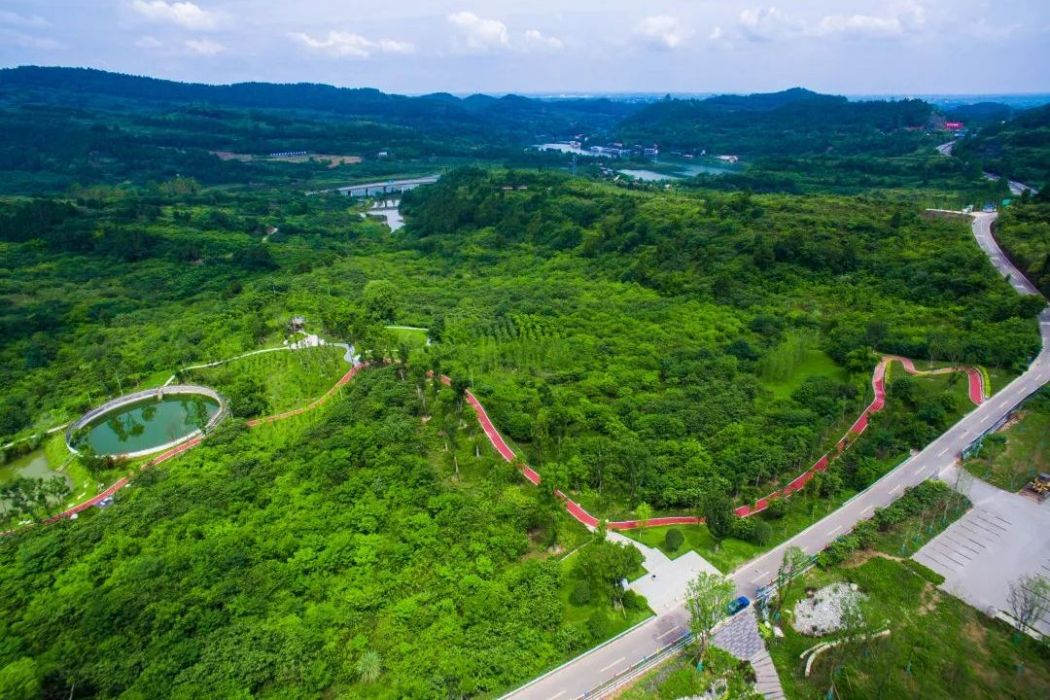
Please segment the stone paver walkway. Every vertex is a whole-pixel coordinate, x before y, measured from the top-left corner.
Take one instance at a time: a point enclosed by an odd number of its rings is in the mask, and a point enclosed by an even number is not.
[[[740,659],[749,661],[756,672],[756,690],[771,700],[780,700],[785,697],[775,668],[758,629],[758,623],[753,609],[749,607],[736,615],[718,629],[713,637],[713,644]]]

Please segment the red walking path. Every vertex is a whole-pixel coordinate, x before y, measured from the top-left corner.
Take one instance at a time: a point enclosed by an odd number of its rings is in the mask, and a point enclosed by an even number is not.
[[[825,471],[832,460],[847,448],[849,444],[866,430],[869,424],[870,416],[882,410],[885,404],[885,374],[891,362],[899,362],[909,374],[923,376],[963,371],[967,374],[969,399],[978,406],[985,398],[985,389],[982,374],[973,367],[951,367],[925,371],[916,369],[911,359],[897,356],[884,356],[876,366],[871,379],[875,397],[837,444],[834,450],[823,455],[806,471],[784,486],[751,504],[741,505],[734,510],[738,516],[746,517],[765,510],[771,501],[791,494],[801,489],[819,472]],[[506,461],[514,462],[516,455],[493,424],[483,406],[469,390],[465,397],[491,444]],[[695,516],[667,516],[648,519],[644,525],[638,520],[613,521],[606,524],[610,530],[627,530],[646,527],[699,524],[703,520]],[[560,490],[555,490],[555,494],[564,501],[567,511],[578,521],[588,527],[597,527],[601,521]],[[524,477],[535,485],[541,484],[541,476],[527,464],[522,464],[520,468]],[[451,383],[450,377],[442,376],[442,382],[447,385]]]
[[[921,376],[962,371],[967,374],[969,383],[969,398],[975,404],[979,404],[985,399],[985,389],[981,372],[972,367],[946,368],[925,371],[916,369],[911,359],[897,356],[884,356],[876,366],[872,378],[874,398],[831,452],[825,454],[809,469],[783,487],[751,504],[742,505],[734,509],[738,516],[745,517],[762,511],[776,498],[784,497],[801,489],[819,472],[826,470],[831,460],[847,448],[850,443],[867,429],[871,415],[882,410],[885,404],[885,376],[888,366],[893,362],[899,362],[908,373]],[[369,363],[360,363],[355,365],[334,384],[326,393],[306,406],[273,415],[250,420],[246,426],[253,428],[289,418],[317,408],[325,403],[342,387],[351,381]],[[492,446],[506,462],[514,462],[517,456],[493,424],[484,407],[471,392],[467,390],[466,399]],[[648,519],[644,526],[639,520],[612,521],[607,523],[608,529],[625,530],[647,527],[699,524],[703,519],[693,516],[667,516]],[[49,524],[70,517],[100,503],[128,485],[129,477],[125,476],[97,495],[43,521]],[[576,520],[588,527],[597,527],[600,521],[559,489],[554,492],[565,503],[566,509]],[[140,467],[141,471],[176,457],[201,443],[203,437],[197,436],[154,457]],[[541,483],[541,475],[523,462],[519,467],[524,477],[535,486]],[[441,382],[449,386],[452,379],[442,374]]]

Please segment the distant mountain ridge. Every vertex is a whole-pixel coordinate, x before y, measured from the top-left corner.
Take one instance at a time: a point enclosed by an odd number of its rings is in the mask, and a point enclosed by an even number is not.
[[[596,119],[604,124],[617,121],[638,108],[633,105],[605,99],[569,100],[549,102],[512,95],[497,98],[483,95],[459,98],[448,93],[436,93],[420,96],[409,96],[385,93],[375,88],[343,88],[317,83],[295,83],[291,84],[248,82],[223,85],[188,83],[81,68],[24,66],[0,70],[0,96],[10,90],[42,90],[173,104],[196,102],[235,108],[309,110],[424,124],[445,121],[452,121],[481,126],[494,117],[526,125],[538,118],[552,119],[556,124],[570,126],[576,119]]]
[[[655,142],[664,147],[740,153],[752,156],[820,154],[849,142],[878,150],[893,145],[879,143],[886,135],[904,129],[918,129],[927,124],[933,111],[932,106],[921,100],[877,100],[854,102],[842,96],[827,95],[796,87],[778,92],[747,95],[721,95],[699,100],[681,100],[667,99],[648,104],[620,123],[620,135],[625,140]]]

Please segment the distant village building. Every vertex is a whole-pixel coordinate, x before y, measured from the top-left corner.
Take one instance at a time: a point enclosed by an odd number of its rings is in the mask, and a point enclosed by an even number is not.
[[[718,155],[717,158],[719,161],[730,164],[736,164],[740,158],[736,155]]]
[[[959,131],[965,128],[964,124],[962,122],[954,121],[946,121],[945,124],[945,128],[950,131]]]
[[[289,329],[293,332],[298,332],[303,330],[305,325],[306,321],[305,317],[301,316],[294,316],[289,322]]]
[[[309,155],[309,151],[284,151],[282,152],[276,152],[269,154],[269,157],[273,158],[294,157],[305,156]]]

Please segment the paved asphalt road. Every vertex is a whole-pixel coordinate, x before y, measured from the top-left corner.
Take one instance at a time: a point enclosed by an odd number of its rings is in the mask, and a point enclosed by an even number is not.
[[[771,581],[787,546],[798,546],[808,553],[817,553],[837,537],[850,531],[857,522],[870,517],[875,509],[887,506],[899,497],[905,489],[940,473],[977,437],[1003,417],[1024,399],[1050,380],[1050,311],[1048,307],[1039,317],[1043,348],[1027,371],[972,411],[920,452],[903,463],[834,512],[784,543],[737,569],[730,576],[740,593],[751,596],[758,587]],[[644,658],[667,646],[688,628],[688,612],[680,603],[620,637],[581,656],[562,667],[505,696],[517,700],[574,700],[611,680]],[[979,214],[974,217],[973,232],[979,243],[1002,274],[1010,276],[1012,285],[1022,293],[1034,293],[1034,289],[1005,257],[989,233],[996,214]]]

